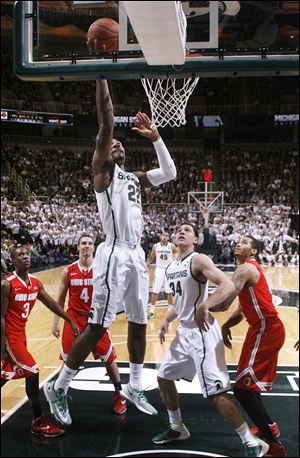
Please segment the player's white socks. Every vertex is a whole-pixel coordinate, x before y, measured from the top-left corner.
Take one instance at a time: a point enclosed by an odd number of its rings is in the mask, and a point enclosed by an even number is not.
[[[64,364],[64,365],[59,375],[59,376],[54,385],[54,390],[61,389],[63,389],[65,393],[66,394],[69,388],[69,386],[74,377],[78,371],[78,369],[74,370],[71,369]]]
[[[182,420],[180,408],[178,408],[178,409],[174,411],[170,410],[167,410],[169,418],[169,422],[171,425],[171,427],[174,426],[178,425],[177,426],[182,424]]]
[[[245,442],[249,444],[247,445],[253,446],[257,445],[258,442],[257,442],[256,438],[252,435],[248,426],[246,422],[244,422],[240,427],[236,429],[237,434],[239,435],[243,443]]]
[[[143,364],[139,364],[133,363],[130,362],[129,367],[130,365],[130,377],[129,381],[130,385],[134,390],[141,391],[142,389],[142,376]]]

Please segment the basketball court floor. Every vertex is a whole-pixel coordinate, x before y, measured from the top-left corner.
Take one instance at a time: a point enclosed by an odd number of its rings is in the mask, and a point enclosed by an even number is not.
[[[231,428],[202,396],[197,378],[191,383],[183,381],[178,382],[183,419],[191,434],[191,438],[187,441],[161,446],[152,445],[151,438],[166,428],[167,414],[161,402],[156,380],[156,370],[168,345],[175,333],[176,322],[171,324],[166,344],[160,345],[157,335],[160,321],[167,309],[165,300],[160,300],[158,304],[155,318],[149,321],[147,333],[147,348],[143,384],[151,401],[159,412],[157,417],[148,416],[140,412],[130,404],[126,414],[116,417],[112,412],[113,388],[101,363],[93,361],[91,355],[80,369],[71,385],[69,404],[73,423],[60,438],[49,439],[33,436],[30,431],[31,411],[25,397],[24,380],[11,381],[2,388],[2,432],[1,455],[5,457],[18,456],[90,456],[190,456],[242,456],[243,452],[239,439]],[[280,353],[277,379],[272,392],[265,395],[264,399],[267,408],[280,426],[282,434],[281,438],[287,450],[287,456],[299,456],[298,433],[299,413],[298,408],[299,384],[298,354],[293,347],[298,337],[298,312],[299,300],[298,277],[298,267],[274,267],[265,269],[273,292],[274,302],[285,325],[287,334],[285,344]],[[51,333],[52,315],[42,304],[37,303],[31,314],[27,328],[28,346],[35,358],[40,369],[40,382],[42,387],[46,381],[55,378],[61,365],[58,359],[60,343]],[[127,324],[125,316],[122,312],[110,328],[118,356],[118,362],[122,383],[127,383],[129,376],[128,354],[126,345],[127,333]],[[246,323],[242,323],[233,329],[233,350],[226,350],[226,358],[230,373],[230,378],[234,382],[236,366],[246,330]],[[48,292],[55,297],[62,268],[58,268],[36,274],[43,282]],[[233,309],[234,304],[229,312],[215,314],[221,325]],[[41,399],[45,413],[49,411],[42,389]],[[150,284],[152,284],[153,271],[151,267],[150,276]]]

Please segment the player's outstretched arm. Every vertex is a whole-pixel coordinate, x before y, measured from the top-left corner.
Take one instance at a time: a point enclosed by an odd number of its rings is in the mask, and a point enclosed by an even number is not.
[[[94,186],[96,191],[100,191],[109,185],[114,164],[111,157],[111,149],[113,137],[114,121],[113,107],[109,92],[108,85],[106,80],[96,80],[96,102],[99,130],[96,139],[96,145],[92,163],[92,167],[94,178]]]
[[[136,122],[132,130],[139,133],[141,135],[150,138],[156,151],[159,164],[159,168],[151,170],[147,172],[134,172],[144,187],[157,186],[176,178],[177,173],[175,165],[166,146],[160,136],[156,127],[145,113],[138,112],[136,115]]]
[[[65,312],[54,300],[45,290],[43,285],[40,281],[39,283],[40,287],[39,291],[38,298],[47,308],[57,315],[62,318],[69,323],[72,328],[75,335],[75,336],[79,335],[79,331],[77,327],[74,323],[73,321]]]

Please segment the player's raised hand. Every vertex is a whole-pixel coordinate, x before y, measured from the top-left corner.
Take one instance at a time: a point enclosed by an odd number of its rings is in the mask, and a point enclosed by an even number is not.
[[[139,112],[136,115],[136,119],[134,127],[132,127],[132,130],[139,133],[141,135],[148,138],[153,142],[159,139],[160,137],[159,133],[156,127],[145,113]]]

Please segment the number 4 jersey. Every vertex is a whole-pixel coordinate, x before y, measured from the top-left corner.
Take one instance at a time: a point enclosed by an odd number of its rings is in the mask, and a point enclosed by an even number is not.
[[[69,299],[68,308],[74,310],[84,313],[88,314],[91,305],[93,289],[93,272],[92,267],[88,270],[83,270],[79,264],[79,261],[77,261],[68,266],[68,272],[67,277],[69,285]]]
[[[188,255],[184,258],[180,260],[173,260],[166,270],[166,279],[172,291],[172,294],[174,298],[174,309],[180,322],[191,322],[195,321],[196,306],[208,298],[208,282],[202,283],[193,277],[191,268],[192,260],[197,253],[193,252]]]
[[[126,172],[120,168],[116,163],[115,165],[113,177],[109,186],[101,192],[96,192],[97,203],[103,230],[108,239],[117,239],[123,242],[129,242],[135,244],[139,243],[144,225],[142,214],[141,201],[141,192],[139,179],[132,173]]]

